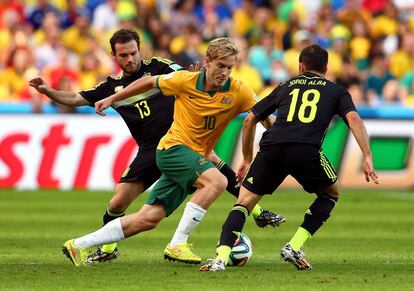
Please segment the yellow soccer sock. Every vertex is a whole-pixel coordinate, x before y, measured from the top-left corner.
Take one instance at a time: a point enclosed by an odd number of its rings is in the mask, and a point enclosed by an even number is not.
[[[299,227],[296,232],[292,238],[289,243],[293,250],[295,251],[299,251],[300,249],[305,243],[310,237],[311,239],[311,234],[305,229],[301,227]]]
[[[256,218],[261,214],[263,210],[260,206],[261,205],[257,204],[256,205],[253,209],[251,213],[253,218],[255,219]]]
[[[216,259],[223,259],[226,265],[228,264],[229,256],[231,252],[232,249],[228,246],[222,245],[223,246],[219,246],[216,250],[217,254]]]
[[[117,247],[117,243],[109,243],[111,244],[106,244],[101,247],[101,251],[108,253],[112,253],[115,249]]]

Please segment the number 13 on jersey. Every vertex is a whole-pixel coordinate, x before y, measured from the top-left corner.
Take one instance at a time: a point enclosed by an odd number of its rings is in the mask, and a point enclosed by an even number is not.
[[[287,122],[292,122],[296,112],[297,103],[300,95],[301,97],[301,101],[299,109],[297,115],[299,120],[303,123],[311,123],[315,119],[317,110],[317,104],[320,98],[320,92],[315,89],[311,89],[304,91],[301,95],[300,88],[295,88],[288,94],[292,96],[291,105],[290,103],[289,112],[287,118]],[[310,108],[308,117],[305,115],[307,108]]]
[[[137,102],[135,105],[139,112],[139,114],[142,120],[145,117],[149,116],[151,112],[149,107],[147,101],[143,100],[144,101]]]

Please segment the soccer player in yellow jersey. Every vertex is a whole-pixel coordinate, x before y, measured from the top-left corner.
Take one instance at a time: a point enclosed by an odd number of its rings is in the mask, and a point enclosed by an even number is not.
[[[172,241],[181,241],[178,250],[186,263],[201,263],[201,258],[193,254],[187,241],[189,235],[202,219],[208,208],[226,188],[227,179],[207,158],[212,151],[219,137],[231,120],[242,112],[247,112],[256,104],[255,93],[240,81],[229,78],[232,69],[235,64],[238,50],[228,38],[220,38],[210,42],[206,52],[205,70],[200,72],[179,71],[172,74],[142,78],[132,83],[124,89],[109,97],[95,103],[96,113],[104,115],[102,111],[116,102],[154,88],[159,88],[164,95],[176,95],[174,120],[167,134],[161,139],[157,148],[156,161],[162,175],[152,190],[146,203],[137,213],[113,220],[97,231],[66,242],[64,248],[75,265],[87,264],[87,248],[118,241],[136,234],[156,227],[161,220],[171,214],[185,199],[187,195],[194,193],[186,208]],[[251,163],[252,155],[243,149],[244,159],[238,171],[239,179],[241,178],[239,173],[244,173]],[[175,247],[170,243],[163,254],[167,257],[174,258]],[[274,117],[268,117],[263,123],[268,128],[274,121]]]

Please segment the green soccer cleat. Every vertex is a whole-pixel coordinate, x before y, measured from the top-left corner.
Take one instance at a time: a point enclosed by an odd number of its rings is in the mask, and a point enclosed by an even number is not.
[[[285,217],[282,215],[266,210],[262,210],[262,211],[258,217],[254,218],[254,219],[257,226],[262,228],[267,226],[270,225],[273,227],[278,226],[282,223],[285,222]]]
[[[200,264],[201,262],[201,257],[198,256],[194,254],[191,250],[192,244],[184,243],[182,243],[177,246],[171,248],[169,244],[168,244],[164,251],[164,259],[171,261],[175,261],[190,264]]]
[[[89,250],[78,247],[74,244],[74,239],[72,239],[65,242],[62,247],[62,252],[70,259],[72,263],[76,266],[86,265],[87,263],[88,251]]]

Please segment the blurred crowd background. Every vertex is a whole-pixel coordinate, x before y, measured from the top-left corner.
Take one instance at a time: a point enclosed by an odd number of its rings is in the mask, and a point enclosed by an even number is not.
[[[141,35],[141,56],[145,59],[157,56],[171,59],[186,68],[197,61],[202,63],[207,44],[213,38],[231,36],[241,50],[238,62],[232,74],[235,78],[242,79],[260,96],[264,98],[278,84],[297,74],[299,52],[303,47],[312,43],[317,43],[329,50],[329,67],[327,78],[337,82],[348,89],[358,106],[375,107],[391,105],[414,106],[414,0],[196,0],[26,0],[0,0],[0,104],[30,102],[33,112],[42,112],[42,105],[49,102],[47,98],[38,94],[28,86],[28,80],[40,75],[55,89],[77,91],[90,88],[101,82],[109,75],[121,72],[110,55],[109,39],[114,31],[120,28],[135,28]],[[61,107],[60,111],[71,112],[70,108]]]

